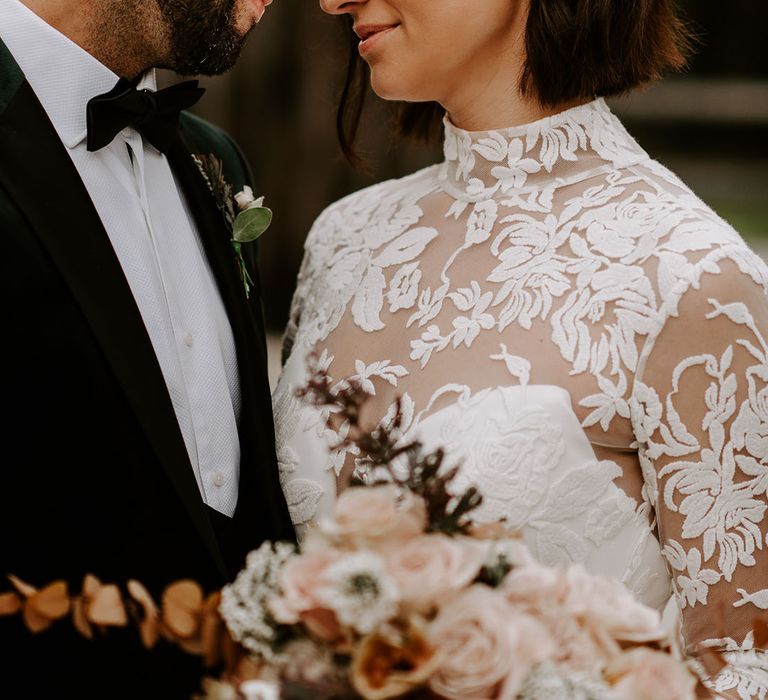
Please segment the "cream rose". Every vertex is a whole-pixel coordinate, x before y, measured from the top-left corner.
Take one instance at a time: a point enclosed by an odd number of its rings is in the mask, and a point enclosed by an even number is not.
[[[510,700],[516,697],[524,679],[533,666],[546,659],[553,651],[552,641],[544,628],[533,618],[512,608],[501,593],[483,585],[474,585],[445,605],[429,628],[428,637],[430,644],[437,649],[437,665],[430,679],[430,687],[435,693],[449,699],[464,700],[471,698]]]
[[[371,487],[352,487],[343,492],[336,502],[334,518],[320,523],[321,532],[342,545],[346,544],[355,546],[383,544],[389,546],[394,545],[422,534],[427,526],[426,508],[422,499],[393,485],[384,485]]]
[[[418,537],[405,543],[399,548],[391,551],[386,558],[388,572],[398,587],[403,605],[413,611],[427,613],[435,606],[467,586],[476,578],[484,564],[490,543],[461,538],[453,538],[440,534],[432,534]]]
[[[606,678],[613,685],[612,689],[617,700],[695,700],[697,680],[684,664],[669,655],[643,647],[639,647],[626,652],[615,658],[608,666],[605,673]]]

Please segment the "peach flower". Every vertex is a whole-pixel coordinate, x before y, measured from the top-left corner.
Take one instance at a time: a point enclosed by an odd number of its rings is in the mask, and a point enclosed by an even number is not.
[[[476,578],[484,563],[489,549],[488,543],[462,538],[453,538],[440,534],[423,535],[404,543],[401,547],[390,552],[386,559],[388,572],[398,587],[403,605],[416,612],[427,613],[451,595],[466,587]]]
[[[300,620],[310,633],[319,639],[324,641],[337,643],[341,642],[344,632],[335,612],[324,608],[314,608],[300,613]]]
[[[424,533],[427,523],[426,507],[422,499],[391,484],[372,487],[353,487],[346,490],[340,495],[336,503],[334,518],[320,522],[321,532],[335,542],[355,546],[395,545]]]
[[[470,587],[444,606],[429,629],[428,639],[438,652],[437,666],[429,681],[432,691],[445,698],[459,700],[475,698],[509,700],[515,698],[526,676],[534,666],[549,657],[553,650],[553,643],[546,631],[535,619],[511,607],[501,593],[482,584]]]
[[[655,651],[645,647],[638,647],[624,653],[614,659],[608,666],[605,673],[607,679],[612,685],[614,696],[619,700],[695,700],[697,680],[684,664],[667,654]]]
[[[422,622],[414,618],[407,623],[405,629],[401,630],[391,628],[366,637],[357,648],[352,661],[351,676],[354,688],[366,700],[385,700],[389,698],[400,697],[426,684],[428,678],[434,668],[436,660],[435,651],[426,638]]]

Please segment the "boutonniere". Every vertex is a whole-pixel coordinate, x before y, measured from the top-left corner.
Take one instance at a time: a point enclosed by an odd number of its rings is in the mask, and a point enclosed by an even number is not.
[[[252,188],[246,185],[241,192],[234,193],[234,189],[225,179],[222,161],[214,155],[193,155],[192,157],[224,217],[231,234],[230,242],[237,261],[246,296],[248,299],[253,282],[246,267],[242,252],[242,246],[259,238],[268,228],[272,220],[272,211],[263,205],[264,197],[255,198]]]

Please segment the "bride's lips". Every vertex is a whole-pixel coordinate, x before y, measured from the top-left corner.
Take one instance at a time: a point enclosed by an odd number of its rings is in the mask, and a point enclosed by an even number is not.
[[[388,24],[386,25],[360,25],[354,27],[354,31],[361,40],[359,46],[359,52],[362,57],[371,52],[376,45],[386,36],[399,27],[399,24]]]

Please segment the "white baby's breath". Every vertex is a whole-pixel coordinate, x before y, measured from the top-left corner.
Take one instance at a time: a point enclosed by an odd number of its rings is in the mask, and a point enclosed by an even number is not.
[[[386,574],[384,560],[374,553],[367,551],[360,551],[344,557],[327,569],[324,576],[326,583],[321,594],[324,603],[335,612],[339,621],[362,634],[369,634],[396,615],[398,609],[399,591],[392,579]]]
[[[263,680],[252,680],[241,684],[239,690],[246,700],[279,700],[280,696],[280,690],[277,683]]]
[[[247,556],[245,568],[240,572],[234,582],[223,588],[220,612],[233,638],[242,644],[245,649],[271,663],[276,663],[280,661],[275,645],[277,623],[272,619],[266,604],[267,600],[278,593],[280,571],[284,565],[295,553],[294,547],[286,543],[273,544],[268,541]]]

